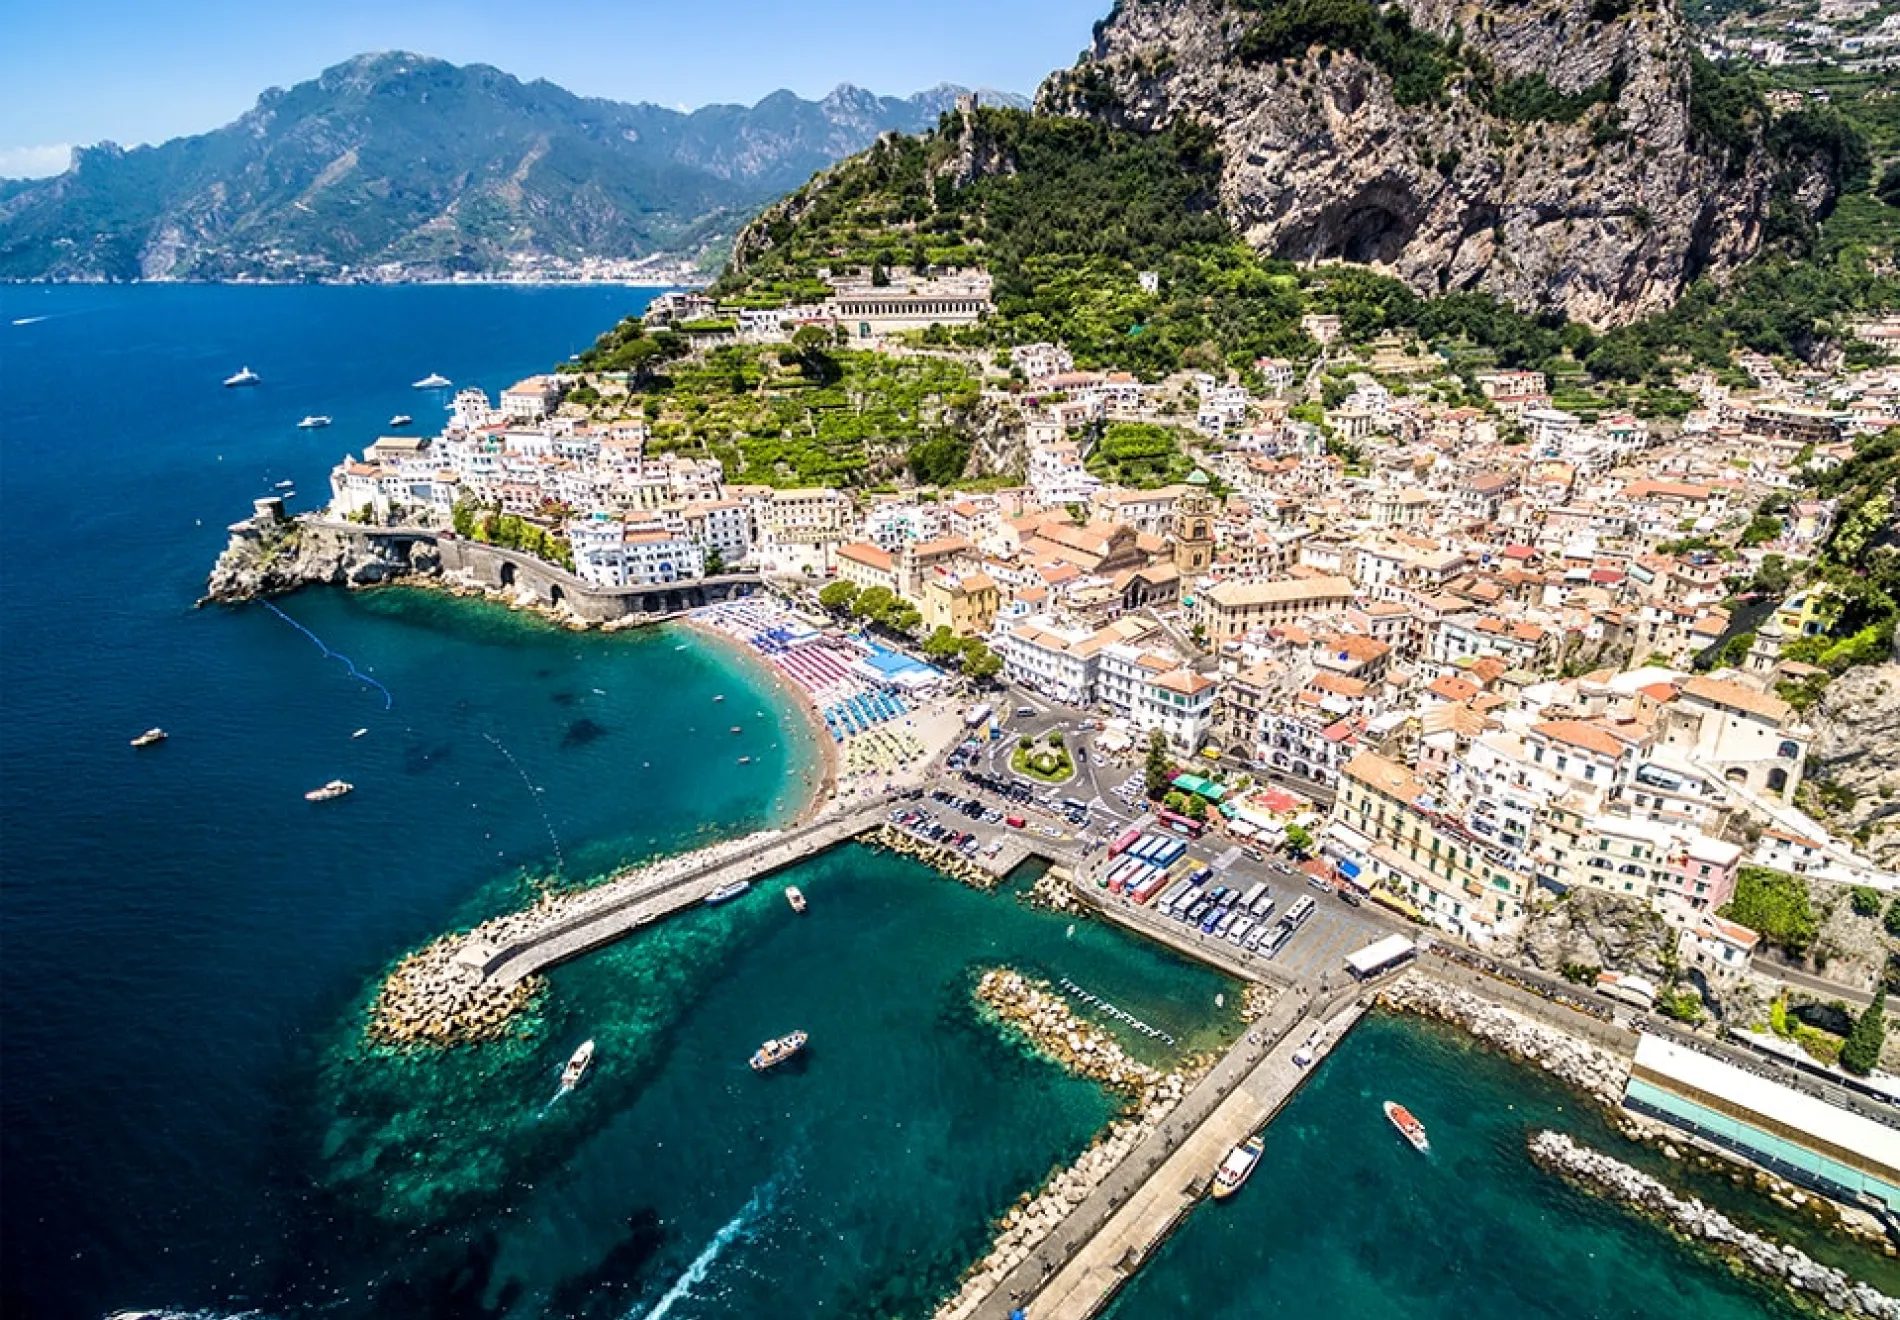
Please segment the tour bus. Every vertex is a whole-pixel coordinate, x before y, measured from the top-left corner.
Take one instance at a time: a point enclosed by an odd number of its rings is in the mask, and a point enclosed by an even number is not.
[[[1164,916],[1172,916],[1181,900],[1195,892],[1196,886],[1189,880],[1180,880],[1166,890],[1165,894],[1155,906],[1155,911]]]
[[[1256,919],[1263,921],[1270,916],[1276,906],[1274,897],[1270,891],[1266,891],[1249,903],[1249,910]]]
[[[1124,894],[1151,872],[1152,868],[1143,863],[1136,861],[1124,865],[1111,879],[1110,888],[1113,893]]]
[[[1269,958],[1273,957],[1284,948],[1294,933],[1293,928],[1282,922],[1274,927],[1272,932],[1262,944],[1260,952]]]
[[[1107,872],[1103,885],[1112,892],[1119,893],[1128,877],[1141,869],[1141,863],[1131,859],[1125,859],[1113,865]]]
[[[1186,853],[1186,845],[1178,839],[1164,839],[1160,840],[1160,845],[1150,857],[1155,864],[1164,866],[1171,865]]]
[[[1109,856],[1114,857],[1124,852],[1141,839],[1141,831],[1136,828],[1130,828],[1110,845]]]
[[[1128,892],[1137,904],[1145,904],[1157,894],[1168,880],[1167,872],[1154,871]]]
[[[1256,882],[1248,888],[1238,905],[1252,912],[1253,904],[1268,890],[1265,882]]]
[[[1191,839],[1199,839],[1205,831],[1205,824],[1200,821],[1164,808],[1157,813],[1157,820],[1163,827]]]
[[[1298,929],[1312,914],[1316,907],[1316,901],[1310,896],[1302,896],[1288,911],[1282,921],[1291,929]]]

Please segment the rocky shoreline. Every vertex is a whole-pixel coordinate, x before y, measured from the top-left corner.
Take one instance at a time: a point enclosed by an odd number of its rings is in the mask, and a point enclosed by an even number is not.
[[[1631,1062],[1611,1051],[1444,982],[1410,971],[1380,990],[1380,1001],[1389,1007],[1449,1022],[1510,1057],[1535,1065],[1614,1109],[1620,1105]]]
[[[1872,1320],[1900,1320],[1900,1301],[1815,1261],[1791,1245],[1779,1244],[1741,1227],[1697,1199],[1678,1197],[1659,1181],[1611,1157],[1580,1145],[1562,1133],[1541,1130],[1529,1139],[1529,1154],[1540,1167],[1659,1221],[1676,1234],[1723,1256],[1740,1272],[1784,1287],[1797,1302],[1820,1306],[1835,1314]]]
[[[869,846],[912,857],[953,878],[980,890],[993,891],[1002,878],[958,853],[918,838],[887,823],[863,837],[862,841]]]
[[[1010,1272],[1063,1223],[1172,1112],[1192,1080],[1182,1071],[1164,1072],[1129,1057],[1110,1035],[1076,1015],[1062,995],[1047,984],[1006,969],[992,969],[983,974],[974,993],[986,1016],[1005,1025],[1070,1072],[1093,1080],[1127,1098],[1127,1112],[1108,1126],[1073,1164],[1057,1170],[1035,1193],[1026,1193],[1000,1221],[989,1251],[967,1271],[957,1291],[937,1307],[932,1320],[966,1320]]]

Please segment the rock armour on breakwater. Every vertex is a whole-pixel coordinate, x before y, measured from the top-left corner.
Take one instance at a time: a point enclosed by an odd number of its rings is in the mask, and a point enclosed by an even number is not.
[[[976,988],[976,997],[993,1016],[1027,1038],[1032,1045],[1070,1071],[1098,1082],[1128,1098],[1128,1114],[1111,1123],[1073,1164],[1057,1171],[1039,1191],[1024,1196],[1001,1220],[990,1250],[969,1270],[957,1292],[937,1307],[932,1320],[966,1320],[1014,1269],[1108,1178],[1127,1156],[1152,1134],[1180,1102],[1189,1082],[1183,1072],[1163,1072],[1129,1057],[1112,1037],[1076,1015],[1061,994],[1047,984],[1006,969],[985,971]]]
[[[883,825],[875,832],[864,837],[864,843],[915,858],[953,878],[985,891],[993,890],[1001,878],[956,852],[930,843],[889,825]]]
[[[584,889],[545,895],[527,908],[485,921],[468,932],[444,936],[403,959],[387,978],[371,1007],[366,1031],[371,1042],[400,1047],[423,1046],[441,1047],[501,1038],[511,1031],[510,1019],[531,1003],[542,981],[530,976],[511,986],[484,976],[483,968],[497,951],[587,918],[627,899],[627,890],[661,886],[674,877],[757,846],[781,832],[763,831],[622,871],[606,882]]]
[[[1629,1061],[1614,1053],[1453,986],[1411,971],[1381,990],[1380,999],[1386,1005],[1452,1023],[1509,1056],[1537,1066],[1613,1108],[1620,1103],[1630,1066]]]
[[[1815,1261],[1791,1245],[1782,1245],[1742,1228],[1697,1199],[1676,1196],[1661,1182],[1611,1157],[1580,1145],[1562,1133],[1541,1130],[1529,1139],[1529,1154],[1539,1166],[1661,1221],[1679,1235],[1716,1251],[1742,1272],[1779,1284],[1799,1301],[1821,1305],[1838,1314],[1875,1320],[1900,1320],[1900,1301]]]
[[[1021,901],[1028,905],[1038,907],[1064,915],[1086,915],[1088,911],[1075,894],[1066,868],[1052,867],[1039,876],[1034,884],[1022,897]]]

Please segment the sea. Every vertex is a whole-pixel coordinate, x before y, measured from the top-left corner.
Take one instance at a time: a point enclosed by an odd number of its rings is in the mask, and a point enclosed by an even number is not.
[[[305,591],[269,607],[194,607],[229,524],[287,481],[297,509],[322,501],[329,467],[407,412],[431,430],[448,398],[410,385],[432,371],[491,391],[559,362],[652,295],[626,287],[0,287],[0,779],[0,1314],[98,1320],[124,1309],[192,1317],[923,1317],[985,1246],[992,1221],[1086,1145],[1115,1110],[1112,1098],[1037,1057],[976,1011],[971,990],[985,968],[1008,965],[1085,991],[1102,1021],[1158,1065],[1221,1047],[1240,1031],[1238,986],[1147,943],[1024,905],[1026,878],[983,894],[900,857],[852,845],[813,859],[735,903],[685,914],[561,968],[509,1041],[441,1054],[391,1054],[364,1043],[363,1010],[385,970],[429,939],[614,868],[793,819],[821,766],[806,720],[745,656],[681,628],[575,635],[487,603],[410,589]],[[1780,1305],[1658,1233],[1530,1171],[1521,1144],[1531,1121],[1601,1127],[1573,1096],[1431,1027],[1380,1017],[1351,1036],[1270,1135],[1267,1161],[1235,1204],[1198,1212],[1117,1305],[1116,1316],[1311,1314],[1776,1315]],[[1386,1094],[1413,1105],[1442,1144],[1428,1163],[1398,1147],[1375,1109]],[[760,1041],[797,1028],[813,1041],[804,1057],[761,1077],[745,1063]],[[557,1100],[559,1066],[583,1039],[598,1042],[588,1083]],[[302,793],[334,777],[356,784],[348,798],[310,805]],[[170,739],[140,752],[127,740],[154,724]],[[802,887],[812,910],[792,915],[779,884]],[[252,390],[219,384],[244,365],[263,377]]]

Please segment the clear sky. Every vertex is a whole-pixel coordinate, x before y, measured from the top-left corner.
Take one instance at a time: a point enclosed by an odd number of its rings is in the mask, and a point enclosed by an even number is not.
[[[730,101],[750,103],[781,87],[815,98],[844,80],[883,94],[906,94],[944,81],[1030,93],[1046,72],[1071,63],[1111,0],[689,0],[313,0],[9,0],[0,27],[0,177],[57,172],[70,146],[110,139],[128,145],[205,131],[241,115],[264,88],[311,79],[324,68],[366,51],[404,49],[463,63],[487,62],[524,79],[545,78],[580,94],[687,107]]]

